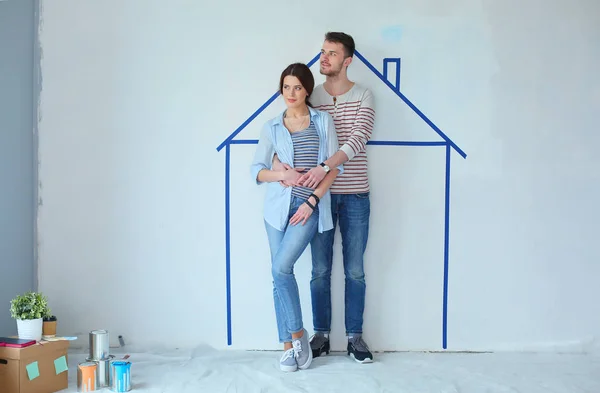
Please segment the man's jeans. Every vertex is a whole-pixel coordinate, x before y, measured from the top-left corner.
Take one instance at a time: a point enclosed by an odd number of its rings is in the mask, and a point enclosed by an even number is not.
[[[292,341],[292,333],[300,332],[304,328],[302,319],[302,315],[298,288],[293,269],[296,262],[305,250],[318,229],[319,209],[317,207],[303,226],[301,222],[295,225],[288,225],[284,232],[279,231],[265,222],[271,254],[273,283],[273,294],[279,339],[281,343]],[[290,206],[289,219],[293,216],[305,200],[292,196]]]
[[[332,210],[334,226],[332,230],[316,234],[311,242],[312,266],[311,292],[314,330],[327,333],[331,330],[331,278],[334,236],[338,222],[342,238],[343,259],[345,278],[345,323],[346,333],[362,333],[366,286],[365,282],[363,256],[366,249],[369,229],[370,207],[370,196],[368,192],[359,194],[331,194]]]

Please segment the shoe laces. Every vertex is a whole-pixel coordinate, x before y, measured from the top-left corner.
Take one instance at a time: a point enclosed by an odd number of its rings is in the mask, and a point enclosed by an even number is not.
[[[368,346],[367,345],[362,338],[362,336],[360,336],[356,337],[350,338],[350,342],[358,351],[363,352],[369,352]]]
[[[291,349],[286,350],[282,356],[282,357],[280,361],[283,362],[289,358],[294,357],[295,355],[295,353],[294,348],[289,348]]]
[[[299,338],[298,340],[294,340],[292,344],[293,344],[293,349],[295,357],[298,357],[300,352],[302,352],[302,348],[301,341]]]

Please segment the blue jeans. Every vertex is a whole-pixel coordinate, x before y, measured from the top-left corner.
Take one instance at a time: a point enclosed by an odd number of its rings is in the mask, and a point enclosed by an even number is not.
[[[318,229],[319,212],[318,205],[305,224],[288,225],[284,232],[280,231],[265,223],[271,254],[273,285],[273,294],[279,339],[281,343],[292,341],[292,333],[300,332],[304,329],[298,288],[294,273],[294,265],[305,250]],[[289,219],[293,216],[304,200],[292,195],[290,206]]]
[[[331,325],[331,278],[334,237],[338,221],[342,238],[343,260],[345,279],[345,323],[346,333],[362,333],[366,286],[365,280],[363,255],[366,249],[368,237],[370,212],[370,196],[368,192],[359,194],[331,194],[332,212],[334,225],[334,229],[321,233],[317,233],[311,241],[312,267],[311,291],[314,331],[329,333]]]

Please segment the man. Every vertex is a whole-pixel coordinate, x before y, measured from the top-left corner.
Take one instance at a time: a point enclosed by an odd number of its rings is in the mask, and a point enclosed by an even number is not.
[[[353,59],[355,45],[352,37],[344,33],[330,32],[325,35],[320,58],[320,72],[327,77],[325,83],[316,87],[309,99],[314,108],[329,112],[334,120],[340,147],[338,152],[319,166],[311,169],[298,180],[298,184],[313,188],[323,179],[330,169],[343,164],[345,172],[337,177],[330,189],[334,226],[332,230],[317,234],[311,242],[312,266],[311,292],[314,329],[315,333],[311,340],[311,346],[314,358],[330,351],[329,336],[331,321],[331,296],[330,291],[334,237],[337,224],[339,223],[342,240],[344,270],[345,274],[345,327],[348,338],[347,353],[360,363],[373,362],[373,356],[362,337],[366,289],[363,256],[367,246],[370,212],[369,183],[368,179],[366,145],[371,136],[375,119],[374,100],[370,90],[348,79],[347,70]],[[273,165],[280,165],[276,157]]]

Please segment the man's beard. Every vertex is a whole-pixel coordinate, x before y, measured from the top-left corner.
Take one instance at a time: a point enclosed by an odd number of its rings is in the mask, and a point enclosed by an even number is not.
[[[325,76],[334,77],[340,74],[341,69],[339,70],[329,69],[328,71],[324,71],[320,66],[320,73]]]

